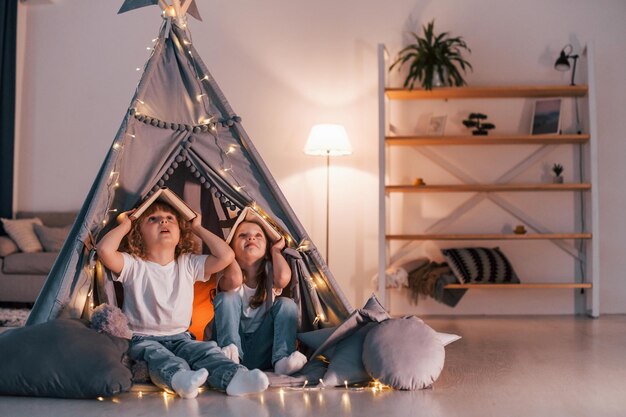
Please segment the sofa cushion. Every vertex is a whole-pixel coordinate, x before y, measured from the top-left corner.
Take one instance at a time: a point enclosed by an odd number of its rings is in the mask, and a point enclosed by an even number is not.
[[[20,219],[7,219],[3,218],[1,219],[4,229],[13,241],[14,241],[21,251],[26,252],[38,252],[43,250],[43,249],[34,231],[34,224],[42,224],[41,219],[34,217],[36,218]]]
[[[71,226],[59,227],[50,227],[36,224],[34,227],[35,232],[45,252],[59,252],[68,236]]]
[[[36,274],[47,275],[50,271],[58,255],[58,252],[48,252],[28,253],[18,252],[4,258],[3,267],[3,273],[8,274]]]
[[[13,240],[7,236],[0,236],[0,257],[4,257],[14,253],[18,251],[19,249]]]

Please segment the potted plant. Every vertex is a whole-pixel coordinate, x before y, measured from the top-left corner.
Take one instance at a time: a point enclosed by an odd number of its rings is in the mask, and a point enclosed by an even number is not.
[[[471,65],[462,55],[463,49],[470,53],[472,52],[461,37],[450,37],[448,32],[434,34],[434,20],[423,27],[423,37],[411,32],[416,41],[399,51],[398,56],[389,68],[390,72],[397,65],[399,70],[405,63],[409,63],[410,68],[403,87],[412,89],[418,79],[425,90],[430,90],[437,85],[450,85],[461,86],[466,84],[460,72],[458,67],[465,73],[468,69],[473,69]]]
[[[563,167],[561,164],[555,163],[552,168],[552,170],[555,175],[553,179],[554,184],[555,183],[563,183],[563,178],[561,175],[563,171]]]

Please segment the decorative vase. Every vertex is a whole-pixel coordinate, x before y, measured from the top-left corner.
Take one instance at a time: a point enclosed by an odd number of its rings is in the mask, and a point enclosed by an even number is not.
[[[443,79],[440,77],[439,72],[440,67],[436,66],[433,71],[432,84],[433,87],[443,87],[447,85],[446,81],[447,79],[447,69],[444,67],[442,71]]]
[[[561,176],[554,176],[553,179],[553,183],[558,184],[562,184],[564,182],[564,178]]]

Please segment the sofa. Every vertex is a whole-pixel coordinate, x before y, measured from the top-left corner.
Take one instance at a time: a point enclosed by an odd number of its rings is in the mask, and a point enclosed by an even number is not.
[[[65,239],[76,217],[77,212],[29,212],[23,211],[16,214],[15,219],[29,219],[38,218],[41,222],[36,235],[41,244],[41,249],[34,252],[25,252],[21,250],[13,239],[7,234],[0,236],[0,303],[34,303],[59,253],[60,247]],[[4,231],[8,230],[3,219]]]

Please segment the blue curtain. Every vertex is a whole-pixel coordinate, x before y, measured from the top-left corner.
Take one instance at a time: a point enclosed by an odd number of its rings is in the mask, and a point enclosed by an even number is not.
[[[13,191],[14,143],[15,119],[15,95],[16,73],[16,44],[18,0],[1,0],[0,5],[0,217],[12,217]],[[0,232],[4,233],[0,224]]]

